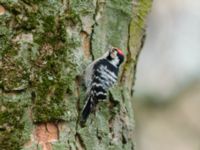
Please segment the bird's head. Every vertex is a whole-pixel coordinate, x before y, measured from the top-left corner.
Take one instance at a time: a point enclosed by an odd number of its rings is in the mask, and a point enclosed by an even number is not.
[[[118,48],[114,47],[113,47],[109,50],[107,58],[112,64],[116,66],[120,66],[124,60],[124,55],[122,50]]]

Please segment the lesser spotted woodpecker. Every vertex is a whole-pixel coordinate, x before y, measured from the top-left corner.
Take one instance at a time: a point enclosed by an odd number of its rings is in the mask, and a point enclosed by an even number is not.
[[[124,55],[121,49],[115,48],[112,47],[109,51],[106,52],[103,56],[98,59],[94,61],[86,68],[85,73],[85,84],[87,89],[86,96],[86,103],[82,111],[80,123],[81,123],[81,125],[85,124],[86,121],[89,115],[95,108],[98,102],[102,100],[106,99],[108,89],[113,86],[113,84],[117,82],[119,68],[122,63],[124,60]]]

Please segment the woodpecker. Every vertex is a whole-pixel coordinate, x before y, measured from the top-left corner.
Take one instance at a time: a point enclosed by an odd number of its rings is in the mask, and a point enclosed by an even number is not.
[[[85,79],[85,85],[87,89],[86,94],[86,99],[85,97],[86,103],[82,111],[81,117],[80,121],[81,125],[85,124],[88,117],[91,112],[94,111],[96,106],[98,102],[103,100],[107,98],[107,92],[117,81],[119,69],[120,66],[124,60],[124,55],[122,51],[123,50],[117,49],[119,48],[112,47],[101,57],[92,62],[86,69],[85,72],[84,81]]]

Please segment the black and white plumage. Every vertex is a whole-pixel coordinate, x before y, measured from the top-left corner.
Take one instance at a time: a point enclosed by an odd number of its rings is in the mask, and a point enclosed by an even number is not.
[[[90,113],[90,112],[94,110],[97,103],[102,100],[106,99],[108,89],[113,86],[116,81],[117,81],[119,68],[123,61],[124,61],[124,57],[123,53],[120,49],[116,48],[112,48],[107,52],[100,58],[94,61],[86,68],[85,73],[85,84],[87,89],[86,96],[86,103],[83,109],[81,116],[81,124],[85,123]]]

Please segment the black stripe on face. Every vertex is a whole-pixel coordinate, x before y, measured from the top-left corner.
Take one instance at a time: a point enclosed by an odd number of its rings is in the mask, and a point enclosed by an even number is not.
[[[119,62],[118,66],[119,66],[123,63],[124,59],[124,56],[118,53],[117,56],[119,58]]]

